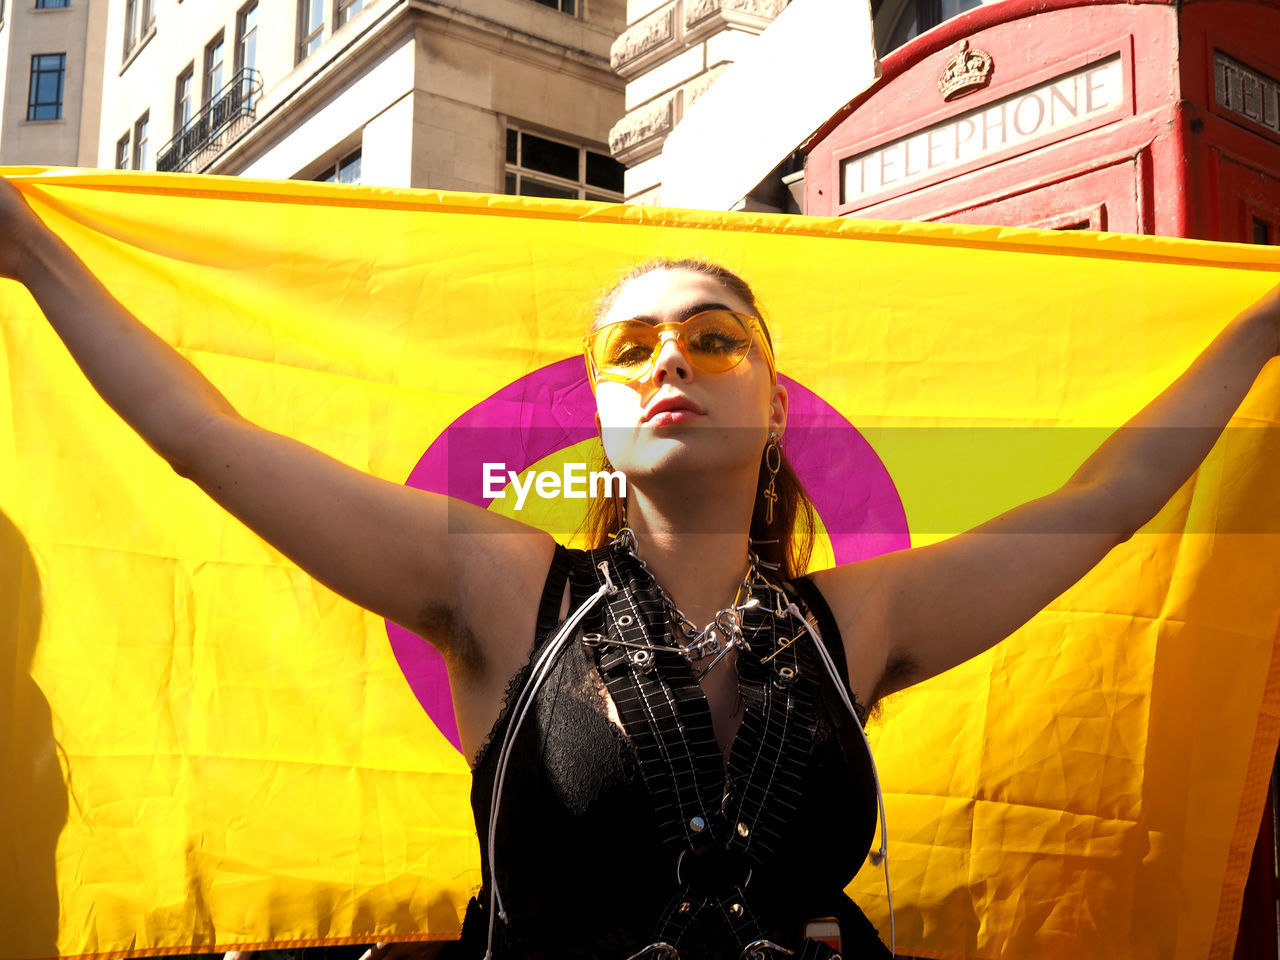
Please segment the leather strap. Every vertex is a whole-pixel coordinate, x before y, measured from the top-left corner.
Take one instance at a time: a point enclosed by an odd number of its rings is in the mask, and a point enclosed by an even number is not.
[[[654,648],[675,645],[661,596],[649,573],[626,550],[616,546],[592,553],[588,563],[601,584],[596,564],[607,558],[615,582],[623,587],[606,605],[599,622],[592,627],[601,637],[596,646],[598,668],[636,752],[642,776],[652,796],[662,842],[671,853],[680,887],[661,917],[654,939],[678,945],[693,922],[707,912],[719,915],[741,946],[763,938],[750,898],[751,870],[773,853],[798,805],[815,729],[813,685],[821,682],[820,669],[803,628],[776,594],[760,591],[758,605],[743,612],[743,639],[747,646],[738,656],[739,685],[745,712],[726,767],[704,695],[689,662],[673,651]]]

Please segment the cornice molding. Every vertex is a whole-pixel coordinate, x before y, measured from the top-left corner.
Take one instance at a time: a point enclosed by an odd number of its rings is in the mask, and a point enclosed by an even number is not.
[[[609,136],[609,147],[614,158],[630,167],[650,153],[656,153],[674,125],[675,111],[675,94],[669,94],[630,112],[611,129]]]
[[[686,44],[701,36],[730,27],[742,28],[758,33],[767,27],[787,5],[788,0],[685,0],[683,19]]]
[[[672,4],[649,15],[627,28],[612,45],[610,52],[610,62],[613,69],[624,78],[635,76],[656,60],[666,59],[667,47],[675,48],[676,32],[676,5]]]

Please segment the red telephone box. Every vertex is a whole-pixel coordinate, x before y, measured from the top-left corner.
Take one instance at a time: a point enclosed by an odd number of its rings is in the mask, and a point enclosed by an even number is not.
[[[882,82],[838,113],[809,141],[805,172],[806,214],[1104,230],[1248,242],[1280,243],[1280,3],[1275,0],[1112,3],[1095,0],[1008,0],[974,9],[916,38],[884,58]]]
[[[1006,0],[971,10],[919,36],[885,57],[881,82],[833,116],[806,144],[804,213],[818,215],[1098,230],[1253,243],[1280,244],[1280,0]],[[1267,803],[1244,900],[1236,958],[1277,958],[1277,861],[1273,803]]]

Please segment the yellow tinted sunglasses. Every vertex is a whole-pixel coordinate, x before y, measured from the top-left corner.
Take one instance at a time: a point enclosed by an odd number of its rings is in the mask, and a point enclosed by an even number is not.
[[[758,337],[772,377],[776,381],[776,367],[771,347],[757,318],[722,309],[713,309],[698,313],[680,322],[653,324],[638,320],[617,321],[598,328],[583,338],[590,379],[593,385],[600,380],[630,382],[642,379],[653,369],[659,352],[666,341],[673,339],[694,368],[711,373],[726,372],[741,363]]]

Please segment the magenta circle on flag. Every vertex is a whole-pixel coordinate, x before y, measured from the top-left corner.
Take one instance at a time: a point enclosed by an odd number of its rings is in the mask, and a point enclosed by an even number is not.
[[[450,424],[427,449],[405,482],[408,486],[450,496],[485,507],[482,463],[500,461],[517,474],[559,450],[596,436],[595,405],[581,356],[547,365],[517,380],[470,408]],[[779,375],[790,396],[786,453],[812,500],[830,538],[836,564],[847,563],[910,546],[905,511],[889,472],[866,440],[832,405],[798,382]],[[444,659],[433,647],[406,629],[389,621],[385,624],[394,655],[417,699],[438,729],[461,751]]]

